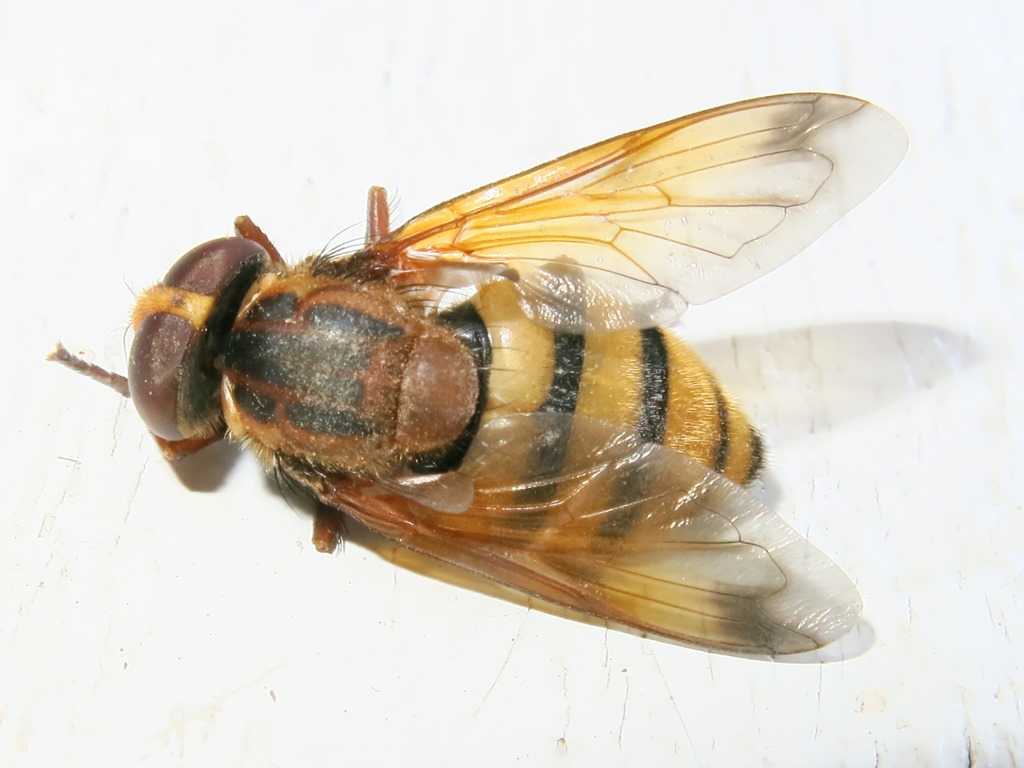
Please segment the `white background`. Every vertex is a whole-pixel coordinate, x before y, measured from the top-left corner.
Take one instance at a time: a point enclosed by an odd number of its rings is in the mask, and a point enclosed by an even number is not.
[[[1024,140],[1024,5],[1007,2],[555,3],[551,4],[256,2],[232,6],[186,0],[159,5],[99,0],[87,3],[1,3],[0,15],[0,255],[4,264],[3,503],[0,513],[0,765],[777,765],[1008,765],[1024,753],[1021,588],[1024,341],[1021,336]],[[717,104],[787,90],[841,91],[872,99],[900,118],[912,139],[909,157],[885,185],[797,259],[756,284],[685,316],[681,329],[762,425],[773,451],[765,491],[779,512],[851,574],[865,599],[865,621],[837,651],[798,663],[715,655],[572,618],[471,581],[468,589],[422,575],[432,568],[357,530],[341,555],[327,558],[312,551],[308,514],[284,501],[250,456],[220,446],[174,469],[162,460],[128,402],[41,359],[57,338],[120,371],[133,292],[155,281],[188,247],[229,232],[234,214],[249,213],[292,259],[318,249],[340,229],[361,236],[365,188],[375,182],[396,192],[400,219],[465,190],[604,137]]]

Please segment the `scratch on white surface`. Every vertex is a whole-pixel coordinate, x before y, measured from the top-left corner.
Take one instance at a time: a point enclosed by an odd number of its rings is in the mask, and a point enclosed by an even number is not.
[[[494,690],[508,664],[514,649],[521,634],[527,617],[529,613],[523,615],[516,633],[510,644],[505,658],[495,677],[482,700],[474,712],[474,717],[479,715],[491,694]]]
[[[1001,630],[1004,637],[1009,641],[1011,640],[1006,623],[1001,618],[997,618],[993,612],[990,595],[985,595],[985,603],[991,626],[997,627]]]
[[[55,516],[51,514],[44,515],[38,531],[37,532],[37,538],[43,539],[47,537],[52,530],[55,520]]]
[[[606,681],[605,685],[606,689],[611,689],[611,683],[610,654],[609,650],[608,641],[609,628],[608,630],[607,624],[604,629],[603,641],[604,655],[603,665],[606,673]]]
[[[975,765],[972,741],[970,731],[970,720],[969,713],[971,709],[968,703],[968,695],[966,691],[961,690],[960,695],[960,699],[963,710],[963,733],[965,764],[969,767]]]
[[[200,723],[201,732],[199,742],[207,740],[207,727],[215,724],[218,712],[230,698],[255,686],[263,688],[263,681],[286,666],[287,662],[281,662],[268,668],[260,674],[215,697],[203,706],[188,707],[182,704],[170,710],[168,726],[151,737],[159,741],[159,747],[144,758],[157,758],[163,755],[172,747],[172,741],[177,742],[177,753],[180,758],[186,758],[187,730],[192,723]]]
[[[134,501],[141,486],[143,475],[145,474],[150,458],[146,456],[136,475],[136,480],[130,491],[127,499],[124,517],[122,521],[122,525],[126,525],[134,507]]]
[[[110,447],[108,458],[113,458],[116,450],[119,435],[121,431],[122,419],[126,413],[126,401],[122,398],[118,403],[114,419],[111,424]]]
[[[38,504],[39,508],[53,510],[50,512],[44,512],[37,531],[37,538],[47,538],[56,520],[56,511],[62,508],[72,481],[65,473],[57,483],[53,483],[58,489],[56,502],[51,505]],[[69,472],[77,471],[80,466],[80,461],[72,459],[63,459],[73,463],[73,467],[68,468]],[[39,501],[42,502],[43,494],[39,495]]]
[[[662,669],[656,653],[652,651],[651,655],[658,673],[668,695],[674,711],[681,726],[694,759],[699,761],[696,749],[684,719],[679,709],[678,705]]]
[[[571,698],[569,694],[568,681],[568,668],[563,664],[561,679],[562,681],[562,687],[563,699],[565,703],[565,718],[561,736],[558,741],[567,746],[566,736],[569,730],[571,719]]]
[[[397,612],[395,608],[399,603],[399,571],[401,570],[397,563],[397,550],[392,548],[388,554],[388,560],[392,566],[392,609],[389,613],[387,623],[389,629],[393,634],[398,626]]]
[[[40,594],[47,586],[45,577],[36,582],[30,593],[28,600],[23,606],[19,606],[18,613],[24,615],[30,615]],[[16,639],[25,630],[26,624],[20,621],[15,624],[11,637]],[[51,549],[49,556],[41,569],[42,574],[48,573],[55,556]]]
[[[820,358],[815,352],[814,327],[807,327],[801,335],[805,343],[804,355],[810,364],[810,369],[813,373],[814,379],[810,392],[819,397],[821,392],[825,391],[823,369]],[[811,414],[809,431],[812,435],[817,434],[820,427],[827,431],[830,426],[827,410],[821,409],[814,409]],[[817,421],[821,413],[825,423],[821,426]]]
[[[154,735],[159,741],[159,747],[144,757],[147,759],[156,758],[172,749],[172,740],[176,742],[178,756],[184,759],[186,751],[186,731],[190,724],[197,721],[203,723],[204,730],[200,737],[200,742],[206,739],[205,727],[214,723],[216,714],[224,698],[219,697],[206,706],[189,710],[183,707],[176,707],[170,714],[170,722],[164,730]]]
[[[623,733],[625,725],[627,711],[629,692],[629,678],[627,674],[625,677],[625,688],[623,697],[621,714],[617,740],[618,746],[621,748],[623,744]]]
[[[816,691],[816,713],[814,735],[814,740],[817,741],[820,733],[820,728],[822,713],[822,698],[823,676],[823,668],[819,664],[818,671],[818,679]]]

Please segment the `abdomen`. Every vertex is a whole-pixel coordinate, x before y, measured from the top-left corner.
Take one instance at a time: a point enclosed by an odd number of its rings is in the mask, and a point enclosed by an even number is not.
[[[665,445],[683,453],[740,484],[754,480],[763,463],[763,443],[745,415],[723,391],[703,362],[673,334],[660,328],[616,332],[579,334],[553,333],[534,324],[519,309],[515,288],[501,280],[483,287],[473,302],[490,335],[491,357],[483,416],[540,411],[573,413],[598,418],[631,428],[640,439]]]

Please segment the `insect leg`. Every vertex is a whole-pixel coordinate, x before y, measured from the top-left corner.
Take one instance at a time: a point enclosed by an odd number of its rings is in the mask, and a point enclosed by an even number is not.
[[[332,554],[343,539],[346,529],[344,512],[321,503],[316,511],[313,534],[311,540],[315,548],[319,553]]]
[[[237,236],[250,240],[258,244],[264,248],[270,257],[275,266],[282,267],[286,264],[276,248],[262,230],[246,215],[236,217],[234,224],[234,228]]]
[[[368,191],[367,202],[367,221],[366,244],[368,246],[378,243],[388,235],[390,230],[389,215],[386,190],[382,187],[376,186],[371,186]]]
[[[222,429],[209,437],[193,438],[171,441],[152,435],[165,458],[171,461],[180,460],[224,438],[225,431]]]

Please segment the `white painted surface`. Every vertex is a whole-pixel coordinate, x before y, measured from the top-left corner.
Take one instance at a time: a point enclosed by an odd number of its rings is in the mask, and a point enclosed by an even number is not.
[[[0,522],[0,765],[724,765],[1011,765],[1024,753],[1021,584],[1024,344],[1021,335],[1024,101],[1021,3],[807,3],[429,4],[252,3],[233,7],[182,0],[161,8],[126,2],[7,4],[0,34],[0,247],[7,289],[0,329],[10,372],[3,383],[5,502]],[[842,648],[846,661],[786,663],[714,655],[559,616],[518,601],[438,582],[392,562],[397,554],[361,533],[334,559],[312,552],[308,518],[290,508],[249,457],[218,448],[174,470],[162,461],[128,403],[41,361],[56,337],[123,371],[122,337],[133,290],[152,282],[189,246],[227,232],[234,214],[249,212],[293,258],[315,249],[349,223],[360,236],[365,188],[375,182],[397,191],[402,219],[451,195],[605,136],[728,101],[787,90],[838,90],[870,98],[900,117],[912,139],[910,155],[891,180],[802,256],[762,281],[685,317],[684,331],[763,426],[773,448],[767,493],[781,513],[852,574],[867,604],[862,631]]]

